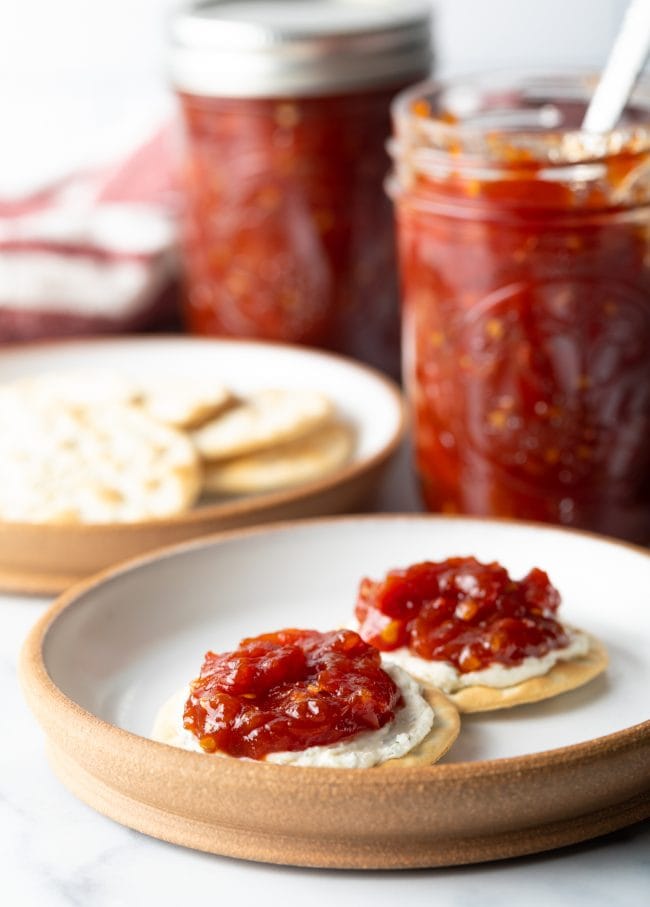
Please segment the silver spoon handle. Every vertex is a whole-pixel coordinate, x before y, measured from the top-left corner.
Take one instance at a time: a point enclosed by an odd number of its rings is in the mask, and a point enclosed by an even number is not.
[[[582,129],[587,132],[598,133],[606,132],[614,128],[624,108],[650,49],[650,0],[631,0],[604,70],[588,108],[582,124]]]

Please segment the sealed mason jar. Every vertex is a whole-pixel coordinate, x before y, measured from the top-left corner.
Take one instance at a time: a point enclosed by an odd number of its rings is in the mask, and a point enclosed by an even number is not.
[[[392,209],[381,187],[390,164],[384,147],[390,131],[390,102],[398,90],[427,74],[430,68],[430,4],[425,0],[357,0],[348,3],[337,0],[255,0],[240,2],[197,3],[175,18],[172,31],[171,71],[181,104],[185,131],[184,188],[186,207],[182,242],[185,278],[185,315],[190,330],[199,333],[271,339],[321,346],[350,354],[396,374],[399,367],[399,323]]]
[[[432,510],[520,517],[582,527],[642,542],[650,542],[650,82],[640,84],[616,130],[604,135],[586,135],[579,127],[596,78],[585,75],[547,77],[502,75],[440,84],[422,84],[402,94],[394,103],[394,172],[389,185],[396,204],[403,299],[404,370],[413,409],[417,465],[427,506]]]

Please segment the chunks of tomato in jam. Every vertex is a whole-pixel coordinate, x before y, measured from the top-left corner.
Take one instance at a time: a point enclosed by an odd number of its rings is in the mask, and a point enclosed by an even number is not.
[[[324,633],[312,630],[287,629],[242,640],[238,649],[221,654],[207,652],[199,677],[190,684],[190,695],[184,708],[184,727],[195,735],[204,751],[225,753],[232,756],[262,759],[269,753],[284,751],[301,751],[312,746],[333,744],[363,731],[379,729],[392,720],[402,701],[400,690],[381,666],[379,652],[353,631],[343,630]]]
[[[405,646],[414,654],[426,660],[442,660],[450,663],[462,673],[484,669],[494,663],[511,667],[529,656],[540,657],[569,643],[568,634],[555,617],[561,598],[544,571],[534,567],[521,581],[511,579],[506,569],[497,563],[482,564],[473,557],[456,557],[440,562],[422,562],[403,569],[391,570],[382,581],[363,580],[360,586],[356,608],[361,637],[384,652]]]

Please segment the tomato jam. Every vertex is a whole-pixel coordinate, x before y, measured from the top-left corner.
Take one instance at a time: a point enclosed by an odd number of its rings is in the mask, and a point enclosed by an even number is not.
[[[184,727],[195,735],[204,751],[209,753],[217,751],[233,756],[263,759],[267,754],[280,751],[301,751],[309,747],[331,744],[351,737],[361,731],[377,730],[392,720],[402,703],[401,693],[389,675],[381,668],[379,652],[363,641],[357,633],[345,630],[322,633],[311,630],[288,629],[243,640],[237,650],[221,654],[207,653],[198,679],[194,680],[184,711]]]
[[[186,322],[196,333],[258,338],[319,346],[355,356],[396,375],[399,371],[399,323],[393,216],[382,185],[390,164],[384,147],[390,132],[390,102],[398,91],[430,72],[430,3],[425,0],[366,0],[361,4],[334,3],[329,0],[252,0],[245,3],[201,3],[179,14],[173,26],[172,72],[181,105],[185,130],[183,251]]]
[[[589,137],[578,130],[584,110],[583,84],[569,79],[474,87],[474,112],[467,95],[455,114],[451,89],[423,87],[403,96],[396,106],[396,169],[393,187],[397,211],[404,308],[404,369],[414,413],[417,465],[427,506],[432,510],[511,516],[593,529],[644,543],[650,540],[650,89],[646,84],[617,132]]]
[[[196,333],[258,338],[319,346],[354,355],[396,374],[399,367],[399,324],[392,210],[381,185],[390,165],[384,147],[390,130],[389,105],[396,89],[347,96],[291,99],[222,99],[181,96],[187,140],[184,176],[186,207],[183,238],[187,324]]]
[[[447,661],[462,673],[480,670],[494,663],[512,667],[528,656],[542,657],[551,650],[567,646],[570,638],[555,617],[561,598],[544,571],[534,568],[521,580],[512,580],[506,569],[497,563],[482,564],[473,557],[456,557],[440,562],[422,562],[409,567],[390,571],[382,581],[363,580],[360,586],[355,614],[360,624],[360,636],[379,650],[388,651],[404,647],[423,659]]]

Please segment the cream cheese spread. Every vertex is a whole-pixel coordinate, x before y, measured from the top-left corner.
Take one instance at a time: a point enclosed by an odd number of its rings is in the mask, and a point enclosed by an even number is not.
[[[398,665],[422,683],[436,687],[445,693],[452,693],[463,688],[473,686],[486,686],[496,688],[507,688],[531,678],[546,675],[558,661],[574,659],[585,655],[589,648],[589,637],[585,634],[565,627],[570,640],[567,646],[553,650],[541,657],[528,656],[519,665],[507,666],[495,663],[486,668],[466,673],[459,672],[451,663],[445,661],[427,660],[413,654],[406,646],[390,651],[382,652],[382,662],[386,670],[392,665]]]

